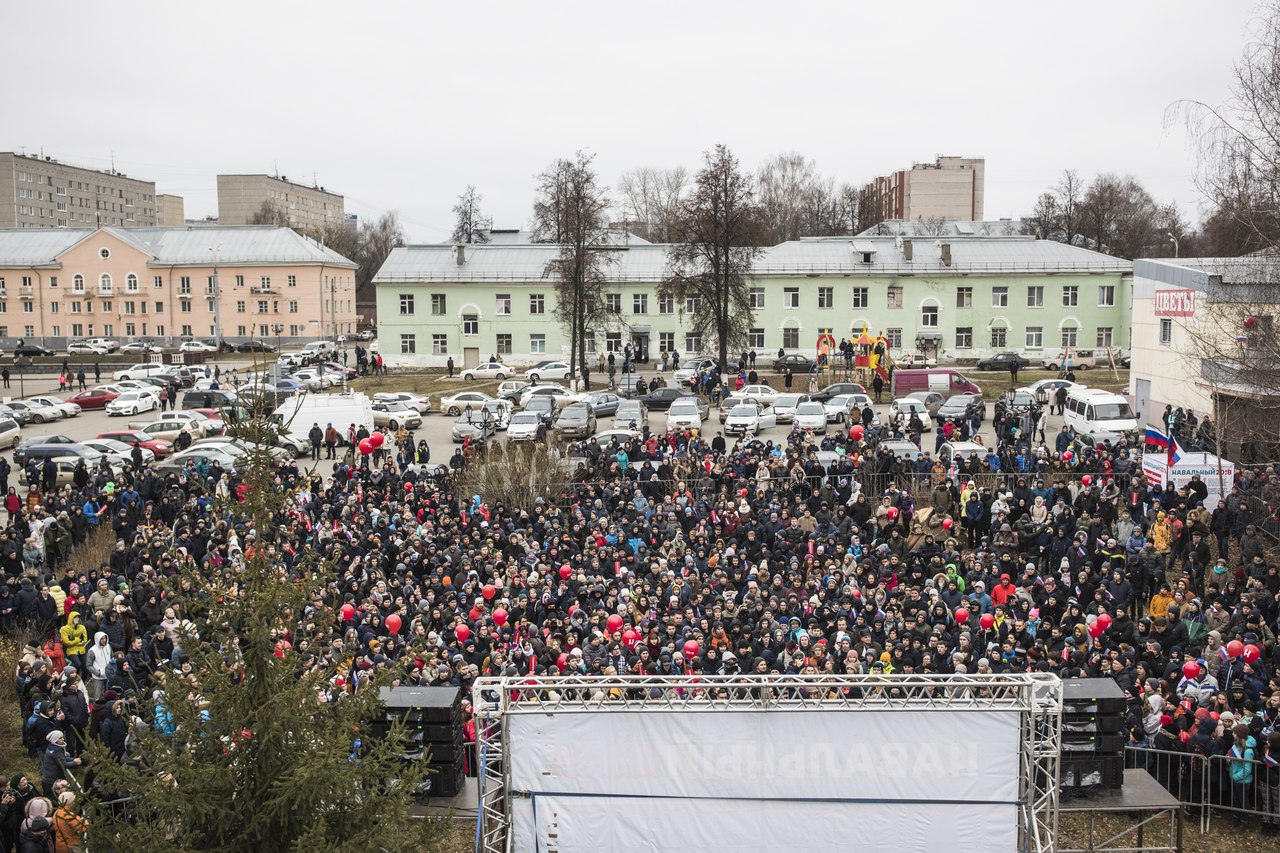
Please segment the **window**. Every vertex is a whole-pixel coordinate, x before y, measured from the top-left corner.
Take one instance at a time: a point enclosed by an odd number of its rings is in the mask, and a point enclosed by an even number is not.
[[[242,275],[235,275],[235,287],[243,287],[245,283],[244,276]]]
[[[852,289],[852,308],[865,308],[869,307],[869,288],[865,287],[856,287]]]
[[[622,351],[622,338],[620,332],[606,332],[606,352],[611,353],[618,353]]]
[[[787,327],[782,330],[782,346],[787,349],[795,349],[799,347],[799,329],[795,327]]]
[[[903,288],[899,286],[890,286],[887,290],[887,307],[891,309],[899,309],[903,307]]]
[[[268,312],[268,300],[257,300],[257,313],[264,313],[264,314]]]
[[[1067,285],[1063,287],[1062,296],[1062,307],[1078,307],[1079,287],[1075,285]]]
[[[926,305],[921,307],[921,326],[929,328],[936,328],[939,324],[939,306],[935,305]]]
[[[818,307],[821,309],[829,309],[834,307],[834,287],[819,287],[817,292],[818,296]]]
[[[431,314],[437,316],[443,316],[446,312],[446,294],[435,293],[431,295]]]
[[[134,274],[128,274],[126,278],[126,290],[129,292],[137,292],[139,286],[138,277]]]
[[[1044,291],[1044,286],[1029,286],[1027,290],[1027,307],[1031,307],[1036,308],[1043,307]]]
[[[29,337],[33,337],[35,334],[35,327],[32,325],[24,325],[24,336]]]
[[[510,294],[498,294],[496,297],[496,303],[495,314],[503,316],[510,315],[512,307],[512,299]]]
[[[513,340],[513,335],[510,333],[499,333],[496,337],[496,353],[500,355],[508,355],[512,354]]]
[[[1003,308],[1008,306],[1008,286],[995,286],[992,291],[992,308]]]
[[[189,300],[184,300],[179,303],[181,313],[192,313],[191,303]]]
[[[748,346],[753,349],[761,349],[765,347],[765,332],[763,328],[751,328],[748,332]]]
[[[82,312],[82,303],[79,301],[72,301],[70,304],[70,311],[74,314],[78,314]]]
[[[125,335],[131,337],[136,335],[136,324],[132,323],[125,323]]]
[[[535,354],[544,354],[546,351],[546,338],[545,334],[530,334],[530,353]]]
[[[290,300],[288,303],[288,309],[289,313],[298,313],[298,300]]]
[[[1172,346],[1173,330],[1173,323],[1172,318],[1161,318],[1160,323],[1160,336],[1159,341],[1162,346]]]
[[[691,315],[697,314],[700,308],[701,298],[698,296],[694,295],[692,296],[686,296],[684,310],[685,313]]]
[[[51,276],[49,280],[50,286],[52,288],[58,288],[58,280],[56,276]]]
[[[156,301],[154,304],[154,313],[159,314],[164,312],[164,304],[160,301]]]
[[[190,325],[181,325],[180,335],[185,336],[193,336],[192,326]],[[89,332],[92,334],[92,331]]]
[[[131,300],[123,302],[124,312],[127,315],[132,315],[136,313],[136,303]]]
[[[71,328],[73,337],[79,337],[83,336],[83,324],[72,324]]]
[[[787,309],[794,309],[800,307],[800,293],[798,287],[785,287],[783,293],[783,307]]]
[[[596,344],[594,332],[587,332],[584,336],[583,343],[584,351],[588,353],[596,353]]]
[[[900,349],[902,346],[902,328],[891,328],[886,330],[885,335],[889,343],[890,349]]]
[[[1060,329],[1061,335],[1061,346],[1067,348],[1075,348],[1078,344],[1078,327],[1064,327]]]
[[[990,327],[990,345],[992,349],[1003,349],[1007,347],[1007,328],[1003,327]]]
[[[260,290],[269,290],[271,286],[270,280],[270,276],[260,276]]]
[[[545,295],[540,294],[530,294],[529,299],[530,309],[530,313],[534,315],[541,315],[545,314]],[[544,340],[545,343],[545,335]]]
[[[670,352],[674,350],[675,344],[675,333],[671,332],[663,332],[659,334],[659,341],[660,351]]]
[[[439,333],[432,334],[432,352],[437,355],[448,354],[447,334]]]
[[[297,284],[297,279],[296,275],[287,275],[287,287],[295,287]]]
[[[685,338],[685,353],[694,354],[701,352],[702,347],[701,336],[696,333],[686,333]]]
[[[110,258],[110,250],[107,248],[102,248],[99,253],[101,258],[105,260],[106,259]]]
[[[85,287],[84,277],[78,274],[73,277],[73,291],[83,291]]]
[[[402,354],[416,354],[416,334],[412,333],[402,333],[400,336],[400,349]]]
[[[664,314],[668,315],[674,313],[674,297],[669,294],[659,294],[658,299],[658,308],[659,314]]]
[[[50,307],[51,313],[58,313],[59,309],[59,304],[56,300],[50,303]]]
[[[153,276],[153,286],[156,288],[163,288],[163,276]]]
[[[973,288],[968,286],[957,288],[956,308],[971,308],[973,304]]]
[[[1101,285],[1098,289],[1098,298],[1097,305],[1100,307],[1113,307],[1115,304],[1115,285]]]
[[[648,295],[643,293],[633,294],[633,305],[632,310],[633,314],[647,314],[648,310]]]
[[[403,293],[399,295],[400,315],[415,315],[415,298],[414,294],[409,294]],[[244,305],[241,301],[238,305]]]
[[[1112,327],[1097,327],[1095,346],[1099,348],[1109,348],[1113,346],[1113,331]]]
[[[479,331],[478,326],[478,317],[475,315],[464,315],[463,320],[463,335],[477,335]]]
[[[1039,349],[1043,347],[1043,327],[1036,326],[1032,327],[1027,327],[1025,337],[1025,346],[1030,349]]]
[[[191,289],[190,278],[187,276],[180,276],[179,294],[191,294]]]
[[[29,301],[23,303],[23,313],[34,313],[33,308],[33,303]]]
[[[752,287],[749,292],[750,298],[750,307],[753,311],[765,308],[765,289],[762,287]]]
[[[955,347],[958,349],[968,349],[972,347],[973,335],[973,331],[972,327],[957,327],[955,335]]]
[[[621,294],[615,293],[605,293],[605,307],[606,311],[613,314],[617,314],[621,313]]]
[[[106,313],[111,313],[113,309],[113,305],[111,301],[105,299],[101,304],[101,310]]]
[[[100,289],[104,292],[110,292],[113,286],[112,279],[109,274],[104,273],[100,277]]]
[[[246,309],[246,302],[243,300],[236,300],[236,309],[237,313],[245,313]]]

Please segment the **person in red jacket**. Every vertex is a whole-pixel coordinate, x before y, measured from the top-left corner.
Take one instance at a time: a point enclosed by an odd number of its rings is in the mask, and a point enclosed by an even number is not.
[[[999,606],[1003,605],[1011,598],[1015,596],[1017,589],[1015,585],[1011,583],[1011,578],[1009,574],[1001,575],[1000,583],[993,588],[990,594],[994,605]]]

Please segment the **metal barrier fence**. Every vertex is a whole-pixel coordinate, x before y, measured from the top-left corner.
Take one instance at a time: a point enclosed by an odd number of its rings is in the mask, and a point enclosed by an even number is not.
[[[1105,477],[1123,490],[1128,487],[1131,475],[1102,475],[1085,472],[1051,472],[1041,475],[1037,473],[999,472],[985,472],[969,474],[892,472],[882,473],[863,471],[857,475],[863,491],[870,498],[882,494],[891,484],[916,496],[928,495],[936,484],[943,482],[948,478],[966,483],[972,481],[976,486],[989,492],[1013,490],[1019,478],[1024,478],[1032,485],[1036,479],[1043,479],[1047,485],[1057,480],[1074,481],[1087,474],[1096,480]]]
[[[1199,820],[1201,833],[1209,833],[1214,817],[1221,819],[1226,815],[1242,824],[1251,824],[1255,816],[1262,824],[1280,828],[1280,770],[1272,770],[1260,759],[1247,760],[1226,755],[1203,756],[1193,753],[1169,751],[1131,745],[1126,750],[1126,766],[1145,769],[1189,811],[1191,816]],[[1261,745],[1256,751],[1261,754]]]

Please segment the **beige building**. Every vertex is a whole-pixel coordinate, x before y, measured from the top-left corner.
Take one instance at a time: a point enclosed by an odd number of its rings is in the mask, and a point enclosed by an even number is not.
[[[984,159],[940,155],[934,163],[916,163],[908,170],[900,170],[874,180],[863,189],[863,205],[874,210],[873,220],[944,220],[981,221],[984,217]]]
[[[156,211],[157,225],[164,227],[180,227],[185,225],[185,210],[184,199],[180,196],[159,193],[156,197]]]
[[[147,338],[171,343],[185,337],[238,342],[255,337],[289,343],[350,334],[356,330],[355,263],[288,228],[271,226],[213,227],[200,228],[0,229],[0,346],[7,350],[18,337],[56,348],[81,337],[106,336],[124,340]]]
[[[89,228],[103,226],[141,227],[157,225],[155,182],[127,177],[117,172],[106,172],[73,166],[49,158],[0,151],[0,228]]]
[[[344,227],[344,198],[321,187],[309,187],[267,175],[217,175],[218,220],[221,225],[250,225],[266,203],[282,213],[284,218],[280,223],[293,228],[318,230],[328,227]]]

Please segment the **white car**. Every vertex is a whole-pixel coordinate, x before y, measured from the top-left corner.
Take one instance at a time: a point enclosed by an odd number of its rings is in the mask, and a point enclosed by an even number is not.
[[[670,430],[689,428],[693,429],[700,428],[703,416],[695,399],[691,398],[681,398],[672,402],[667,413],[667,425]]]
[[[206,417],[198,413],[182,410],[161,412],[156,421],[150,422],[130,423],[130,429],[138,429],[149,432],[148,427],[157,423],[168,425],[175,436],[184,426],[188,427],[194,437],[199,438],[222,432],[226,425],[220,420]]]
[[[216,345],[203,341],[195,340],[183,341],[179,347],[179,352],[188,353],[210,353],[219,351]]]
[[[319,373],[313,370],[308,369],[295,371],[287,377],[299,382],[308,392],[319,392],[322,388],[326,384]]]
[[[131,466],[133,446],[113,439],[96,438],[83,440],[79,443],[98,451],[114,465],[121,466]],[[154,452],[148,448],[140,447],[143,463],[148,465],[155,460],[156,456]]]
[[[785,393],[777,395],[771,406],[779,424],[791,422],[797,408],[802,403],[809,402],[808,394],[792,393]]]
[[[673,378],[677,383],[687,384],[693,376],[704,370],[716,368],[717,364],[716,360],[709,358],[690,358],[683,361],[673,374]]]
[[[161,373],[165,373],[170,369],[167,365],[152,363],[139,363],[114,372],[113,377],[116,381],[125,380],[135,380]]]
[[[890,408],[890,416],[895,419],[901,418],[905,424],[910,418],[912,413],[916,414],[922,422],[925,432],[931,431],[932,419],[927,407],[922,400],[915,398],[900,398],[892,401]]]
[[[848,423],[852,418],[860,420],[861,406],[857,405],[855,398],[858,395],[848,394],[840,394],[832,397],[823,403],[828,422],[840,424]]]
[[[583,396],[557,385],[541,385],[528,388],[522,393],[520,401],[521,407],[526,407],[531,399],[538,396],[546,396],[554,398],[558,407],[562,407],[572,402],[580,401]]]
[[[63,411],[65,417],[76,417],[81,413],[82,409],[78,404],[62,400],[56,397],[50,396],[34,396],[25,399],[29,402],[46,405]]]
[[[85,341],[76,341],[68,344],[66,349],[68,354],[107,355],[110,351],[107,347]]]
[[[155,410],[158,406],[158,401],[156,397],[141,391],[126,391],[104,406],[107,416],[130,415],[135,415]]]
[[[502,431],[508,430],[514,407],[510,400],[499,399],[484,405],[483,409],[488,412],[493,422],[495,430]]]
[[[773,405],[780,392],[765,384],[745,385],[741,390],[735,391],[733,396],[750,401],[756,401],[767,407]]]
[[[156,343],[143,341],[136,341],[124,344],[120,348],[121,354],[138,354],[143,355],[151,353],[158,353],[163,352],[163,348]]]
[[[96,346],[104,347],[109,353],[117,351],[120,347],[119,342],[109,338],[95,337],[84,340],[84,343]]]
[[[124,380],[103,387],[118,394],[122,394],[130,391],[134,391],[149,394],[159,400],[160,388],[151,384],[133,380]]]
[[[796,428],[825,435],[828,420],[825,406],[821,402],[806,401],[797,406],[793,414],[793,423]]]
[[[512,373],[511,367],[499,362],[489,362],[470,368],[464,369],[460,375],[466,381],[483,380],[503,380]]]
[[[30,423],[40,424],[48,422],[60,420],[66,417],[66,413],[61,409],[27,400],[13,400],[7,404],[10,409],[20,413],[26,411]]]
[[[533,383],[544,379],[565,379],[569,377],[570,369],[569,363],[554,361],[545,363],[530,369],[523,374]]]
[[[431,408],[431,399],[429,395],[404,392],[380,392],[373,395],[373,402],[402,402],[422,414],[427,414]]]
[[[546,426],[542,418],[536,413],[517,412],[511,416],[507,431],[507,439],[512,442],[521,441],[533,441],[542,439],[546,433]]]
[[[758,403],[746,402],[737,405],[729,411],[723,426],[724,432],[729,435],[756,435],[762,430],[776,426],[776,417],[771,410],[763,409]]]
[[[607,447],[616,439],[620,445],[631,439],[638,438],[641,434],[638,430],[622,429],[614,429],[595,434],[590,438],[603,448]]]
[[[468,391],[441,398],[441,411],[451,417],[455,417],[468,408],[479,409],[487,403],[494,401],[494,398],[485,393]]]
[[[403,403],[396,401],[389,402],[377,402],[372,405],[372,415],[375,426],[386,427],[395,432],[403,426],[407,429],[418,429],[422,423],[422,417],[416,410]]]

